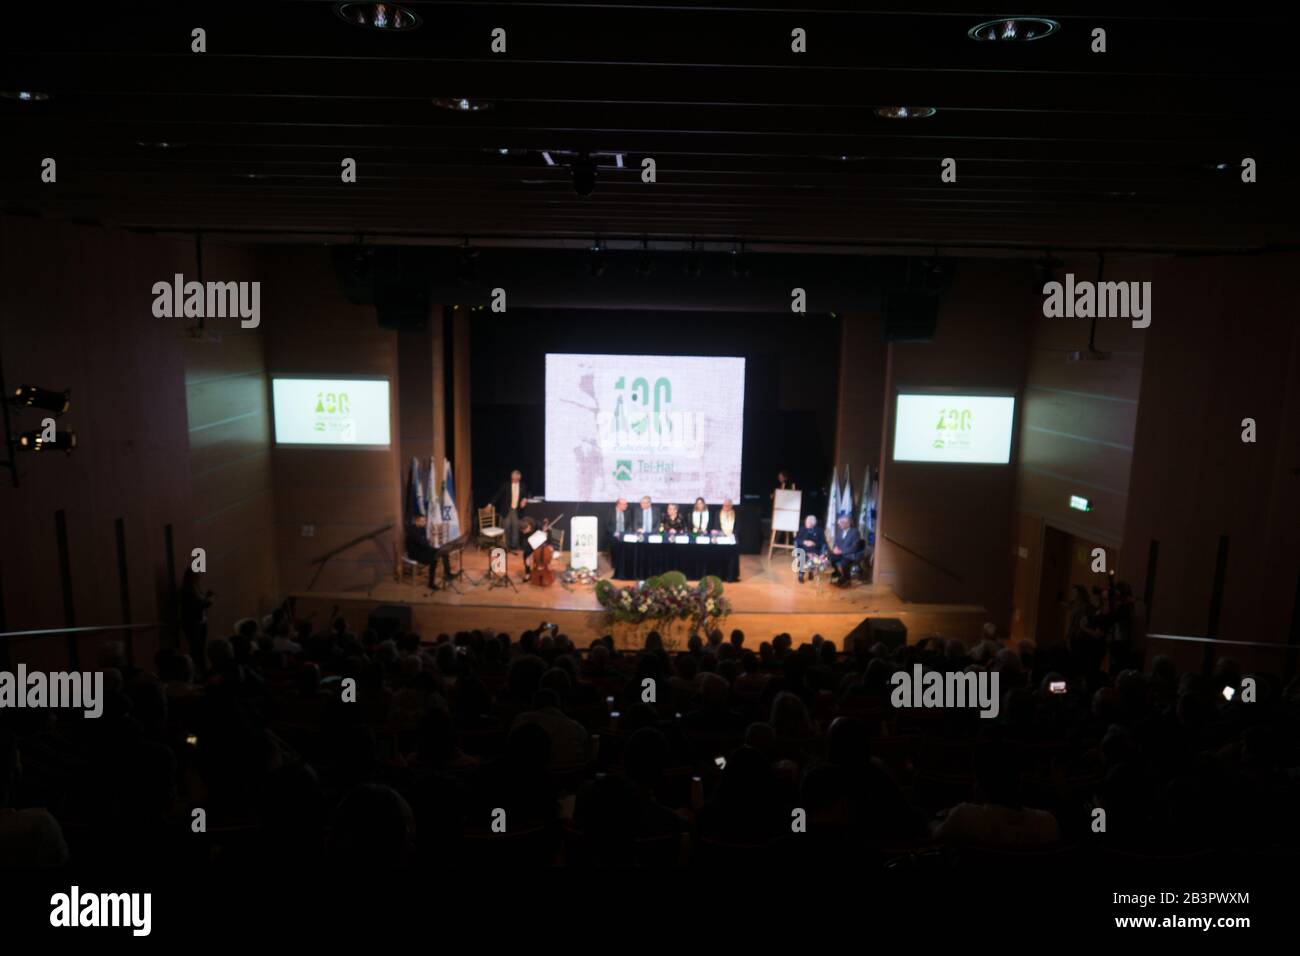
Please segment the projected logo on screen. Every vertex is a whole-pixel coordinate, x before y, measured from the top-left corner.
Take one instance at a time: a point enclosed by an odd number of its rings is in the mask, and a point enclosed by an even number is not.
[[[691,459],[702,456],[704,417],[702,412],[672,408],[672,381],[666,377],[657,378],[652,385],[644,376],[630,380],[621,375],[613,385],[617,396],[614,410],[597,414],[598,444],[603,451],[619,449],[672,449]]]
[[[384,447],[389,446],[389,386],[386,380],[272,377],[272,394],[276,444],[297,445]]]
[[[328,440],[349,443],[355,442],[356,433],[355,422],[350,413],[350,401],[347,392],[317,392],[313,415],[312,430]]]
[[[685,502],[701,496],[711,503],[739,496],[744,394],[744,359],[730,357],[589,355],[551,354],[546,356],[546,494],[553,500],[597,501],[648,495],[657,500]]]
[[[934,394],[899,394],[895,421],[894,460],[949,463],[1009,463],[1014,407],[1014,396],[961,396]]]

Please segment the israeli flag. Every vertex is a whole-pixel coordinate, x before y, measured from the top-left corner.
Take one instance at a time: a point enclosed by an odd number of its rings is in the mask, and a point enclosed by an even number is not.
[[[441,520],[445,527],[445,540],[449,542],[454,540],[460,536],[460,525],[458,511],[456,503],[453,472],[450,461],[444,457],[443,480],[441,506]]]

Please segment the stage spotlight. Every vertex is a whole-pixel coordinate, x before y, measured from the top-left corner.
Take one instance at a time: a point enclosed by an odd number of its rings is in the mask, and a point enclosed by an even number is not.
[[[394,32],[415,29],[422,23],[418,16],[405,8],[391,3],[373,3],[345,2],[336,5],[335,10],[339,17],[354,25],[379,31]]]
[[[478,252],[470,247],[468,239],[466,239],[457,263],[456,278],[460,284],[467,285],[473,283],[475,276],[475,262]]]
[[[743,243],[737,242],[733,247],[731,254],[731,272],[733,277],[738,278],[742,278],[748,276],[750,269],[748,257],[745,253]]]
[[[60,392],[29,385],[19,385],[9,400],[10,404],[19,407],[34,408],[51,412],[57,415],[61,415],[68,411],[70,404],[70,389]]]
[[[604,274],[606,265],[603,244],[600,239],[596,239],[591,248],[590,273],[592,277],[599,277]]]
[[[49,97],[48,93],[32,90],[15,90],[11,91],[0,91],[0,97],[26,103],[47,101]]]
[[[75,432],[68,430],[61,430],[55,431],[52,439],[48,440],[43,439],[43,430],[34,430],[20,435],[15,446],[22,451],[62,450],[70,454],[76,445],[76,439]]]
[[[653,263],[651,254],[648,245],[648,241],[643,240],[642,247],[636,263],[635,270],[636,274],[641,277],[647,277],[651,275],[653,271]]]
[[[696,248],[696,242],[692,240],[690,247],[686,254],[684,261],[684,270],[686,275],[691,278],[699,278],[702,272],[702,268],[700,258]]]
[[[352,252],[348,262],[348,268],[352,278],[359,282],[366,282],[371,279],[373,272],[374,248],[362,245],[359,239]]]
[[[597,172],[596,164],[585,154],[571,164],[571,170],[574,190],[577,195],[585,197],[590,195],[594,191]]]

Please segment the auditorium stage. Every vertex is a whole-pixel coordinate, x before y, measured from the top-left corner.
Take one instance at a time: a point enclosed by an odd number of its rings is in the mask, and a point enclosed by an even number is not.
[[[381,581],[367,590],[297,593],[297,614],[323,621],[335,605],[358,634],[376,606],[397,604],[411,607],[412,628],[430,641],[439,633],[481,628],[507,632],[514,636],[545,621],[555,622],[579,647],[585,647],[610,630],[591,586],[567,587],[558,582],[548,589],[519,582],[519,556],[511,555],[511,571],[517,587],[488,587],[482,580],[487,568],[487,554],[470,547],[464,553],[465,578],[457,582],[461,593],[447,589],[430,592],[424,583]],[[815,584],[796,582],[788,557],[775,556],[770,566],[762,555],[741,555],[741,580],[724,586],[733,608],[722,629],[742,628],[750,648],[780,632],[789,632],[797,645],[819,634],[838,643],[866,617],[895,617],[907,625],[909,642],[936,633],[970,642],[977,639],[987,614],[982,607],[971,605],[916,604],[903,601],[886,585],[860,583],[846,589],[825,586],[819,594]],[[600,554],[600,575],[610,575],[608,554]],[[556,565],[567,566],[567,553]]]

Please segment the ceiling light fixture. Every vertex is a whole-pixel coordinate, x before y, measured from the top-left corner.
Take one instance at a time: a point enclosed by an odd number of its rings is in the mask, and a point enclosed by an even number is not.
[[[18,90],[16,91],[0,91],[0,97],[21,102],[42,102],[49,100],[49,95],[43,92],[28,90]]]
[[[1008,42],[1020,42],[1041,39],[1056,33],[1060,28],[1060,23],[1049,19],[1037,17],[1014,17],[987,21],[979,24],[968,31],[968,36],[972,39],[983,41]]]
[[[390,3],[372,3],[346,2],[336,4],[335,11],[340,18],[356,26],[384,32],[399,32],[412,30],[420,26],[422,21],[418,15],[403,7]]]
[[[889,119],[918,119],[931,117],[937,113],[937,109],[933,107],[895,106],[880,107],[875,110],[875,114],[879,117]]]
[[[463,97],[441,97],[433,99],[433,104],[440,108],[456,112],[481,112],[494,108],[491,102]]]

